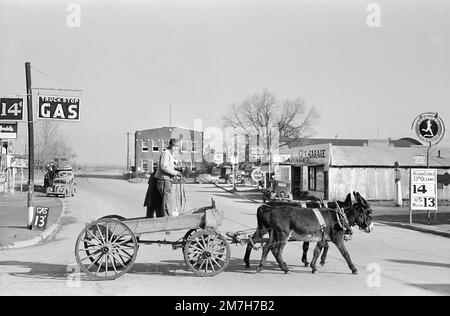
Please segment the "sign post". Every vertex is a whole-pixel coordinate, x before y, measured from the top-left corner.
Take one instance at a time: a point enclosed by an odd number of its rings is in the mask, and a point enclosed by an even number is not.
[[[437,196],[437,169],[430,169],[430,150],[432,146],[438,144],[442,139],[445,133],[445,126],[443,121],[439,116],[437,112],[426,112],[417,116],[414,120],[411,128],[414,129],[418,138],[422,141],[428,143],[428,146],[426,156],[426,163],[427,169],[411,169],[410,194],[410,223],[412,223],[412,210],[427,210],[428,220],[428,224],[431,224],[430,215],[431,210],[435,210],[435,222],[437,218],[437,205],[438,201]],[[415,159],[416,163],[418,159],[416,155]]]
[[[426,210],[428,218],[428,224],[430,224],[430,212],[435,210],[435,221],[437,214],[437,169],[411,169],[410,178],[410,224],[412,224],[412,211],[417,210]]]
[[[28,228],[31,229],[32,227],[32,223],[34,210],[33,206],[32,199],[34,188],[34,129],[33,122],[32,99],[31,76],[31,62],[25,62],[26,82],[27,104],[28,128],[28,140],[29,144],[28,149],[28,157],[29,161],[28,166],[29,166],[28,181],[28,196],[27,200],[28,212]]]

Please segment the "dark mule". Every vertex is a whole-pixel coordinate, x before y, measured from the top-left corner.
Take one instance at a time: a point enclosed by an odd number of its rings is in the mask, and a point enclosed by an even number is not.
[[[246,269],[250,267],[250,258],[251,252],[254,247],[255,240],[262,238],[270,231],[270,225],[269,221],[270,215],[271,210],[276,206],[284,205],[293,206],[293,205],[297,207],[302,208],[301,204],[297,203],[287,202],[269,202],[264,205],[260,206],[257,210],[257,229],[255,233],[250,237],[251,242],[247,244],[246,252],[244,257],[244,261],[246,265]],[[309,242],[304,242],[303,247],[302,262],[307,266],[310,264],[307,260],[307,252],[309,248]],[[351,194],[349,193],[346,198],[345,202],[337,201],[336,202],[340,207],[345,209],[346,206],[351,206]],[[319,201],[306,202],[306,208],[318,208],[322,207]],[[321,264],[324,263],[327,255],[328,247],[328,242],[324,248],[324,252],[321,259]],[[337,208],[337,204],[336,206],[331,208]]]
[[[317,273],[316,263],[319,256],[327,241],[331,241],[337,246],[353,274],[357,274],[357,270],[352,262],[349,254],[344,244],[344,230],[338,221],[336,211],[329,208],[316,209],[306,208],[302,209],[298,207],[289,205],[282,205],[273,207],[269,214],[267,219],[270,226],[269,241],[264,245],[260,264],[257,271],[261,271],[266,261],[269,250],[271,250],[283,272],[290,272],[282,257],[283,250],[291,233],[293,238],[297,240],[314,239],[318,241],[314,251],[314,256],[311,264],[312,272]],[[372,212],[368,204],[359,194],[354,192],[354,195],[357,202],[350,206],[346,207],[349,221],[354,222],[360,229],[369,233],[372,229],[373,225],[372,220]]]

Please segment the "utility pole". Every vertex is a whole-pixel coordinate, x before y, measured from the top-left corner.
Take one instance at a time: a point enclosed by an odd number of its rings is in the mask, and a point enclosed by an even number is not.
[[[27,201],[28,211],[28,228],[31,230],[34,211],[32,200],[34,189],[34,134],[33,121],[32,100],[31,77],[31,62],[25,62],[26,82],[27,104],[28,126],[28,136],[29,140],[28,151],[29,160],[28,189],[28,197]]]
[[[172,127],[172,103],[170,103],[169,106],[169,127]]]
[[[129,171],[130,170],[129,165],[130,165],[129,152],[129,138],[131,133],[129,132],[125,133],[127,134],[127,171]]]

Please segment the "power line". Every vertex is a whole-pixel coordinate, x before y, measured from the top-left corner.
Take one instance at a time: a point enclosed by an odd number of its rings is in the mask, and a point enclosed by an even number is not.
[[[67,86],[72,88],[73,89],[83,91],[76,87],[58,78],[57,77],[47,73],[46,72],[36,68],[37,67],[32,67],[32,69],[46,76],[63,84]],[[46,88],[42,88],[40,89],[44,89]],[[46,90],[50,90],[52,89],[48,89]]]

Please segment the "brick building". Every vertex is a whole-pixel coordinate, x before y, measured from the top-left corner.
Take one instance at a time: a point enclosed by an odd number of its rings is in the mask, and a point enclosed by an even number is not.
[[[175,155],[175,159],[177,163],[194,171],[199,167],[203,160],[203,132],[177,127],[163,127],[138,131],[135,132],[135,166],[137,171],[143,171],[152,172],[156,170],[159,158],[168,145],[169,138],[175,138],[180,140],[180,153]]]

